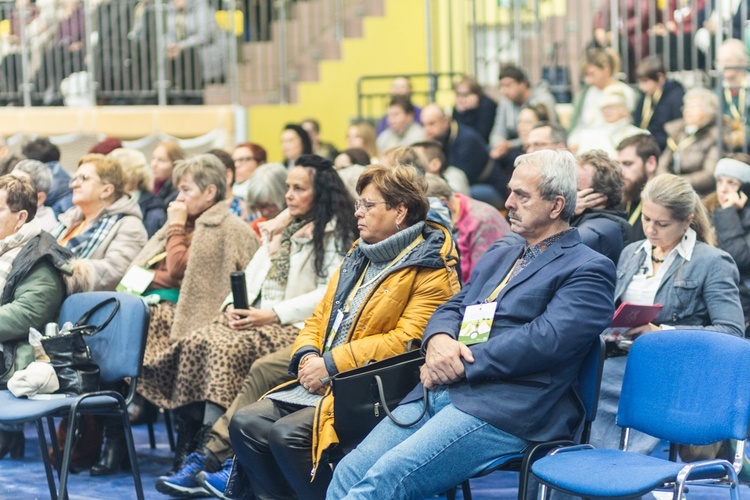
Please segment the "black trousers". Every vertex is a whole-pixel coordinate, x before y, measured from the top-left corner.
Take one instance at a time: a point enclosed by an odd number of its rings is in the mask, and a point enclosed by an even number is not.
[[[332,476],[331,468],[326,462],[319,465],[314,481],[311,481],[312,459],[312,435],[315,408],[289,404],[266,399],[252,404],[237,411],[230,422],[229,433],[236,456],[249,480],[255,495],[260,499],[273,498],[277,499],[296,498],[308,500],[323,499]]]

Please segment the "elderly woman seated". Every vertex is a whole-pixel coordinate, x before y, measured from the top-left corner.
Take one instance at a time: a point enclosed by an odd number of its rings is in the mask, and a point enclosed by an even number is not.
[[[132,261],[147,241],[147,234],[142,221],[141,211],[136,200],[125,192],[125,178],[121,165],[114,160],[98,154],[89,154],[81,157],[75,176],[69,181],[73,191],[72,199],[74,206],[59,216],[59,225],[50,232],[61,245],[70,250],[87,272],[94,290],[114,290]]]
[[[286,208],[285,194],[287,190],[286,184],[287,169],[282,163],[267,163],[257,168],[251,175],[249,179],[251,181],[245,193],[245,199],[248,213],[250,213],[250,226],[259,238],[261,236],[260,224],[274,218]]]
[[[683,118],[669,122],[664,127],[668,135],[667,147],[660,156],[656,174],[671,173],[684,177],[701,197],[707,195],[715,189],[714,171],[719,157],[718,147],[719,133],[716,121],[720,101],[714,92],[703,88],[694,88],[687,91],[684,97]]]
[[[323,498],[332,474],[325,452],[337,443],[333,422],[333,396],[327,381],[337,373],[404,352],[410,340],[420,338],[423,329],[434,310],[458,291],[457,258],[450,234],[444,227],[425,221],[428,209],[425,181],[412,166],[370,166],[360,177],[357,187],[360,198],[356,206],[360,238],[330,282],[327,292],[302,330],[293,347],[289,369],[298,379],[274,389],[262,400],[237,411],[230,424],[230,436],[237,458],[232,473],[248,478],[253,492],[259,497],[292,497],[310,499]]]
[[[39,222],[41,229],[49,232],[57,226],[58,222],[57,217],[52,209],[44,205],[52,185],[53,178],[51,170],[43,163],[36,160],[30,160],[26,159],[19,162],[15,165],[10,173],[17,177],[22,177],[30,180],[36,191],[37,201],[37,213],[35,217]]]
[[[243,270],[259,245],[257,239],[247,225],[229,212],[226,200],[226,177],[224,165],[214,155],[198,155],[188,159],[176,161],[172,180],[178,191],[176,199],[168,205],[167,223],[151,238],[143,249],[133,260],[130,268],[120,284],[119,289],[145,295],[152,304],[149,328],[143,363],[142,389],[147,390],[150,385],[157,383],[152,377],[164,354],[171,352],[171,345],[194,330],[210,323],[230,288],[229,277],[232,271]],[[114,473],[122,462],[127,460],[125,443],[121,425],[105,425],[105,436],[107,440],[102,461],[91,472],[100,475]]]
[[[34,353],[27,341],[30,327],[42,331],[47,322],[56,320],[67,291],[73,292],[82,290],[68,277],[71,271],[67,263],[72,256],[68,251],[57,245],[52,237],[43,230],[35,217],[37,209],[37,193],[29,180],[9,175],[0,177],[0,292],[3,296],[0,311],[0,386],[3,389],[14,372],[23,369],[34,360]],[[24,454],[24,438],[22,426],[2,426],[0,430],[0,459],[9,453],[12,458],[22,458]]]

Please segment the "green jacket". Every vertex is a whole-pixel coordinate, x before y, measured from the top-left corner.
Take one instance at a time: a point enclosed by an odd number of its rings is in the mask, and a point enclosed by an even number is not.
[[[61,273],[70,272],[66,267],[69,254],[63,249],[46,233],[42,233],[27,244],[15,260],[2,294],[0,309],[0,342],[3,346],[2,363],[0,367],[0,384],[7,382],[14,372],[24,368],[34,360],[33,351],[27,341],[29,330],[32,326],[43,334],[46,323],[56,321],[62,304],[66,296],[66,288]]]

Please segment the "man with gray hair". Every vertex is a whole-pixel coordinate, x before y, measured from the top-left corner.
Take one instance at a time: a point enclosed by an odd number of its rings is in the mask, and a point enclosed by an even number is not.
[[[421,371],[421,383],[392,414],[401,422],[419,421],[405,429],[386,418],[336,467],[327,498],[377,499],[386,491],[399,498],[425,498],[443,492],[467,479],[500,455],[522,452],[531,442],[575,438],[580,434],[584,416],[576,395],[577,378],[583,359],[603,329],[609,326],[614,309],[615,264],[581,243],[577,229],[569,227],[576,200],[576,160],[568,151],[544,151],[520,156],[516,159],[506,204],[512,229],[525,239],[521,244],[491,248],[477,263],[468,285],[434,313],[423,333],[424,366]],[[428,401],[422,402],[423,387]]]
[[[36,218],[39,222],[42,230],[49,231],[59,224],[53,209],[44,205],[53,182],[53,176],[51,170],[41,161],[25,159],[16,164],[10,175],[20,178],[25,178],[30,180],[36,191],[37,201],[37,209]]]

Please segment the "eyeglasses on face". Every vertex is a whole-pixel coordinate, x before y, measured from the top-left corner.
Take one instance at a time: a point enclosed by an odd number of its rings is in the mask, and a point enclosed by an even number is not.
[[[69,183],[69,187],[82,184],[90,179],[95,179],[96,181],[96,178],[90,175],[85,174],[81,174],[75,176],[70,179]]]
[[[232,161],[236,164],[240,163],[244,163],[252,161],[256,160],[255,159],[254,157],[243,157],[235,159]]]
[[[355,201],[354,205],[355,209],[355,212],[361,209],[366,213],[373,208],[378,204],[385,204],[385,201],[374,201],[367,199],[363,199]]]

